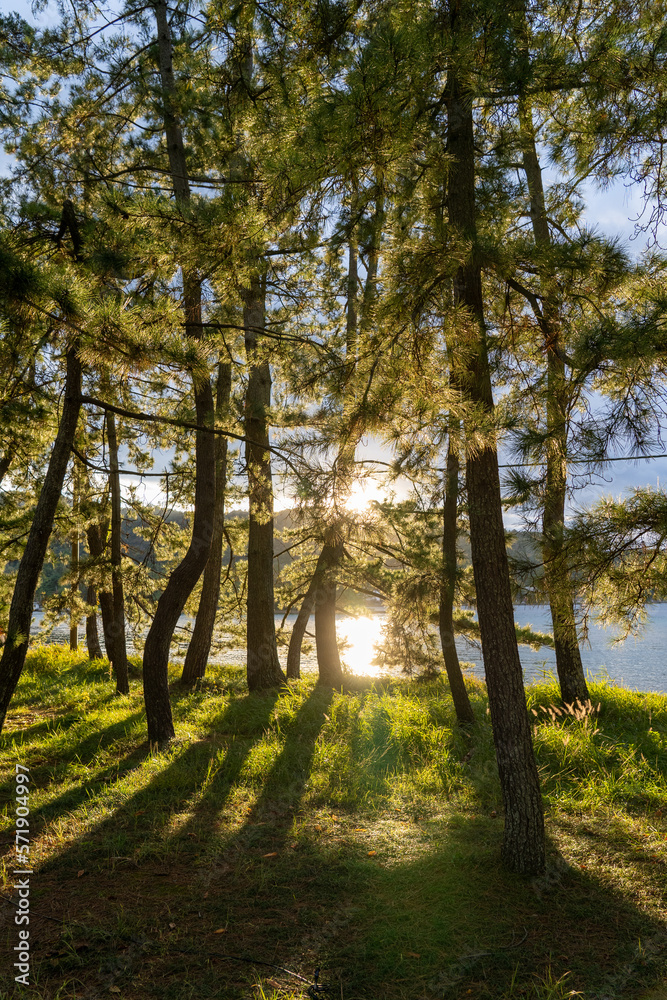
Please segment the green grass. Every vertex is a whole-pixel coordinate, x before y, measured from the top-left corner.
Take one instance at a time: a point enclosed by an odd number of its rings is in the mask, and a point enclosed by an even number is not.
[[[527,691],[546,811],[549,863],[546,876],[527,880],[510,877],[501,868],[502,808],[484,685],[469,682],[477,723],[469,732],[458,731],[446,683],[441,680],[425,683],[352,681],[346,693],[327,692],[304,680],[283,691],[249,696],[240,670],[215,666],[200,689],[188,693],[175,684],[171,690],[177,739],[164,753],[149,753],[136,662],[130,697],[115,697],[107,666],[50,646],[31,652],[0,743],[4,897],[13,896],[14,764],[28,764],[31,776],[31,988],[14,987],[10,974],[0,986],[0,998],[116,997],[138,1000],[305,998],[307,985],[272,964],[312,980],[316,968],[341,1000],[413,1000],[475,998],[554,1000],[579,994],[589,1000],[643,997],[665,1000],[666,917],[667,799],[667,698],[596,683],[590,692],[599,712],[582,720],[556,715],[557,688],[546,682]],[[0,901],[7,955],[17,941],[11,904]]]

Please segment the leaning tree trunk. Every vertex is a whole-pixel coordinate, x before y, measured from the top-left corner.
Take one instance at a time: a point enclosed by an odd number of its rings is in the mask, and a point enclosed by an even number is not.
[[[288,679],[297,679],[301,677],[300,668],[301,648],[308,623],[314,609],[321,578],[322,553],[320,553],[315,571],[303,600],[295,623],[292,630],[288,649],[286,673]]]
[[[158,602],[154,618],[145,642],[143,662],[143,681],[149,743],[167,743],[175,736],[169,696],[168,675],[169,650],[173,633],[186,601],[204,570],[210,553],[215,509],[215,450],[214,433],[198,429],[195,439],[195,494],[192,535],[189,547],[180,565],[173,571]],[[171,34],[164,0],[160,0],[155,5],[158,39],[159,64],[164,106],[164,126],[172,184],[177,204],[182,211],[187,212],[190,200],[190,190],[183,138],[174,111],[174,89]],[[182,273],[186,336],[195,342],[202,338],[202,306],[201,283],[197,276],[184,269]],[[192,375],[197,425],[213,427],[214,404],[209,376],[193,371]]]
[[[98,631],[96,607],[97,607],[97,596],[94,586],[88,584],[86,590],[86,601],[91,609],[90,613],[86,617],[86,643],[89,660],[102,659],[103,655],[100,643]]]
[[[442,651],[458,724],[469,724],[474,722],[474,715],[465,684],[455,643],[453,615],[456,580],[457,559],[456,554],[459,461],[458,456],[458,427],[450,416],[449,436],[446,471],[446,485],[443,509],[442,572],[439,600],[439,629]]]
[[[448,152],[450,159],[448,201],[449,224],[468,248],[468,258],[455,277],[455,302],[459,316],[458,328],[467,341],[461,354],[459,374],[465,399],[472,405],[476,428],[468,421],[467,479],[473,571],[492,726],[505,813],[502,854],[505,865],[516,873],[533,874],[543,871],[545,863],[544,821],[538,773],[534,756],[515,631],[509,571],[505,540],[497,452],[492,426],[493,402],[484,319],[481,266],[476,246],[475,163],[473,105],[469,72],[473,14],[469,0],[453,0],[450,8],[452,45],[446,92],[448,119]]]
[[[227,446],[227,438],[217,436],[215,443],[216,466],[215,471],[215,507],[211,549],[204,572],[201,595],[192,636],[187,650],[181,679],[182,683],[189,685],[204,677],[209,656],[219,599],[224,539]],[[232,375],[230,363],[219,363],[217,385],[216,416],[219,422],[227,411],[231,393]]]
[[[320,580],[315,599],[315,631],[319,678],[318,683],[329,687],[340,688],[344,681],[338,648],[335,617],[336,613],[336,596],[337,590],[336,571],[342,559],[343,551],[342,541],[325,543],[318,564],[321,568]]]
[[[542,552],[553,627],[557,669],[563,702],[572,704],[576,701],[585,702],[589,697],[578,641],[572,584],[564,549],[565,506],[567,486],[567,407],[569,394],[564,362],[562,358],[557,284],[551,273],[540,274],[543,296],[540,325],[544,334],[547,363],[547,392],[546,411],[547,431],[546,458],[547,464],[544,491]],[[523,150],[523,164],[530,196],[530,214],[535,242],[538,247],[550,247],[551,241],[540,165],[537,151],[530,103],[522,97],[519,102],[519,117]]]
[[[67,371],[60,423],[28,537],[18,571],[10,609],[7,636],[0,661],[0,732],[3,726],[9,704],[22,672],[28,645],[34,597],[47,548],[76,430],[80,409],[82,369],[77,354],[77,347],[75,342],[67,350]]]
[[[122,573],[122,541],[121,537],[122,525],[121,494],[118,455],[118,444],[115,417],[112,411],[108,411],[106,416],[109,453],[111,507],[111,567],[113,619],[110,627],[113,634],[112,665],[116,681],[117,694],[129,694],[129,681],[126,642],[124,593]]]
[[[249,527],[247,577],[247,680],[250,691],[271,688],[283,684],[286,679],[280,666],[277,649],[275,627],[273,564],[273,494],[267,413],[271,399],[271,374],[268,360],[258,360],[258,337],[265,326],[265,293],[263,280],[256,276],[245,296],[244,321],[246,356],[249,372],[245,403],[245,426],[249,495]]]
[[[205,568],[210,553],[215,507],[215,460],[214,437],[210,432],[196,431],[195,461],[196,469],[195,500],[191,541],[184,558],[172,573],[159,599],[153,620],[145,642],[143,662],[144,693],[150,743],[164,744],[174,737],[168,682],[169,651],[174,630],[188,598]],[[213,399],[209,380],[200,381],[198,377],[193,380],[197,422],[201,427],[209,423],[213,409]],[[190,293],[186,292],[186,308],[192,303]]]

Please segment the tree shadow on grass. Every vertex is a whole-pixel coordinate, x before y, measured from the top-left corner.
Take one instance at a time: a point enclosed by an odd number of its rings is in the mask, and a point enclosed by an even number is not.
[[[99,770],[91,771],[90,777],[74,787],[69,788],[59,797],[38,807],[31,804],[31,819],[34,831],[35,824],[76,808],[95,790],[115,777],[121,777],[139,764],[146,754],[144,748],[136,748],[124,757]],[[130,733],[134,724],[144,716],[143,708],[103,729],[86,735],[79,743],[72,743],[66,756],[52,753],[61,767],[74,760],[83,765],[91,764],[99,751],[107,748]],[[37,788],[46,789],[53,781],[52,766],[44,761],[45,753],[38,750],[36,755],[28,745],[27,758],[30,763],[30,789],[33,793]],[[13,773],[9,780],[0,786],[0,797],[13,797],[15,790],[15,778]],[[40,725],[25,731],[26,739],[42,729]],[[16,742],[16,748],[19,752],[23,744]]]
[[[500,865],[498,823],[458,817],[416,858],[403,864],[385,859],[380,851],[371,859],[365,850],[342,850],[330,841],[293,854],[287,863],[259,859],[251,866],[234,865],[226,879],[225,892],[237,896],[223,944],[225,952],[274,962],[308,977],[321,965],[323,982],[333,983],[345,1000],[421,1000],[425,997],[449,999],[532,996],[533,987],[560,979],[567,985],[553,996],[569,995],[569,990],[580,990],[587,999],[636,996],[664,974],[667,939],[664,923],[635,905],[617,886],[567,864],[550,837],[548,875],[528,881],[505,873]],[[200,961],[191,963],[190,976],[202,976],[202,983],[216,981],[224,996],[247,996],[248,977],[218,955],[222,948],[202,928],[191,944]]]
[[[310,776],[317,741],[334,694],[331,689],[317,687],[311,690],[289,721],[280,727],[280,747],[268,772],[264,772],[259,791],[241,826],[230,834],[216,825],[228,793],[230,779],[238,780],[240,770],[233,776],[227,771],[214,776],[178,837],[182,840],[191,837],[206,845],[207,856],[201,872],[199,893],[181,901],[178,946],[174,951],[166,943],[165,967],[182,970],[184,963],[191,963],[191,976],[202,983],[200,995],[205,996],[210,975],[216,979],[219,996],[247,995],[253,960],[279,963],[286,949],[291,949],[295,913],[302,909],[294,894],[305,877],[311,885],[317,881],[320,865],[318,857],[295,856],[296,844],[292,844],[294,824],[298,823],[299,807]],[[207,940],[211,947],[223,943],[227,954],[242,951],[248,962],[229,961],[219,952],[210,956],[201,941]],[[194,938],[189,937],[188,925],[197,927]],[[291,872],[298,873],[298,882],[292,885]],[[214,936],[224,928],[225,938]],[[222,980],[219,964],[226,966]]]
[[[169,751],[174,755],[165,767],[162,757],[152,758],[143,742],[123,763],[133,762],[134,767],[125,769],[126,778],[134,769],[142,786],[132,793],[120,791],[118,805],[111,801],[99,822],[82,820],[82,834],[61,849],[53,849],[49,858],[31,878],[32,923],[36,924],[36,935],[45,945],[32,951],[34,968],[42,975],[49,996],[49,984],[62,983],[63,975],[98,965],[104,977],[105,960],[97,962],[92,939],[96,936],[106,944],[127,932],[134,941],[134,930],[127,930],[125,913],[134,911],[140,898],[149,925],[162,908],[162,875],[172,872],[156,871],[155,861],[164,863],[170,853],[164,831],[187,803],[193,791],[205,781],[211,759],[211,741],[204,739],[183,748],[177,744]],[[253,695],[233,700],[211,722],[211,733],[216,740],[229,740],[230,753],[226,755],[227,791],[232,786],[256,740],[260,739],[268,722],[277,696],[275,692],[258,697]],[[86,949],[81,955],[75,949],[55,958],[47,956],[48,944],[61,935],[56,923],[47,918],[63,918],[79,926],[85,925]],[[51,803],[45,808],[52,818],[68,815],[86,798],[82,787],[78,799],[65,792],[60,803]],[[159,770],[155,775],[143,775],[138,765],[154,759]],[[13,945],[13,924],[8,925],[6,936],[9,955]],[[115,974],[113,962],[105,977],[113,983]],[[109,918],[117,924],[113,932],[109,930]],[[139,877],[143,866],[149,879]],[[74,816],[70,828],[77,829]],[[141,959],[141,949],[135,957]]]
[[[253,966],[226,960],[230,954],[277,963],[310,978],[317,967],[345,1000],[499,999],[513,987],[512,997],[529,996],[537,973],[555,980],[569,972],[566,989],[583,989],[587,1000],[633,995],[658,977],[665,953],[664,923],[635,903],[618,882],[573,865],[572,839],[591,850],[576,821],[550,820],[550,868],[546,877],[527,881],[505,874],[500,865],[501,819],[457,815],[414,823],[379,816],[386,835],[373,843],[340,825],[299,831],[299,812],[331,693],[315,689],[276,731],[273,716],[277,694],[237,699],[211,721],[208,739],[178,750],[173,760],[93,831],[96,844],[74,844],[43,878],[53,877],[50,889],[68,897],[73,936],[69,953],[51,969],[43,962],[44,996],[53,996],[65,977],[82,976],[95,992],[117,985],[127,1000],[248,999]],[[630,830],[598,827],[595,841],[601,857],[612,848],[623,863],[654,864]],[[241,826],[218,824],[239,784],[254,796]],[[112,840],[120,828],[133,863],[108,868],[98,847],[105,835],[118,853],[124,848]],[[260,966],[267,998],[272,995],[268,977],[297,988],[298,983]],[[490,777],[482,770],[471,772],[486,796]],[[139,841],[145,836],[160,847],[142,855]],[[179,810],[185,819],[175,832],[171,820]],[[65,865],[70,867],[69,882],[60,880]],[[75,882],[78,865],[87,872]],[[271,752],[271,764],[260,755]]]
[[[328,961],[342,973],[346,996],[374,997],[437,996],[445,998],[501,996],[514,985],[514,996],[526,995],[535,983],[536,969],[547,979],[565,978],[569,989],[582,990],[586,998],[627,995],[657,980],[667,953],[665,923],[634,905],[617,887],[565,863],[553,838],[549,838],[549,868],[546,876],[528,880],[509,875],[501,868],[496,824],[485,818],[477,820],[459,818],[449,824],[437,843],[412,863],[383,865],[381,860],[359,859],[353,926],[349,919],[344,936],[336,927],[331,928]],[[413,987],[419,982],[423,995]]]
[[[231,701],[211,722],[208,738],[197,740],[184,747],[176,743],[166,752],[173,755],[168,765],[163,767],[161,755],[153,758],[146,744],[142,743],[130,756],[134,759],[137,780],[141,782],[140,764],[155,759],[159,771],[130,795],[121,793],[121,802],[111,806],[108,815],[86,832],[86,843],[79,848],[76,843],[62,854],[54,856],[46,867],[67,865],[70,855],[79,867],[85,863],[92,864],[99,860],[95,855],[96,850],[104,857],[105,841],[108,834],[126,830],[123,847],[141,855],[141,849],[147,839],[151,840],[155,855],[163,857],[171,852],[168,842],[162,835],[163,829],[187,804],[193,793],[206,779],[211,759],[213,739],[226,750],[221,770],[225,777],[226,795],[237,779],[245,759],[255,742],[261,738],[276,699],[276,692],[261,696],[251,695]]]
[[[385,845],[347,835],[300,838],[294,843],[287,819],[298,819],[298,803],[304,791],[320,724],[313,715],[308,735],[303,731],[310,707],[305,703],[292,725],[243,828],[215,845],[224,863],[210,868],[201,896],[184,907],[177,941],[166,945],[165,963],[175,974],[184,961],[203,998],[216,987],[227,997],[247,997],[252,967],[235,966],[231,956],[273,962],[308,977],[320,965],[346,1000],[447,998],[529,996],[542,978],[542,995],[563,996],[580,989],[588,1000],[635,995],[659,978],[667,952],[667,936],[656,906],[645,910],[622,872],[596,874],[577,864],[555,819],[550,822],[548,874],[537,879],[522,879],[504,872],[500,858],[502,819],[451,813],[448,818],[416,823],[385,819]],[[655,864],[648,849],[638,848],[635,835],[620,828],[598,830],[600,856],[614,848],[620,860],[634,857],[638,864]],[[500,795],[490,760],[469,770],[481,802]],[[369,774],[360,773],[360,785],[377,786],[376,763],[367,755]],[[574,836],[586,851],[586,835],[573,819]],[[292,792],[285,796],[286,774],[297,774]],[[198,835],[195,819],[187,832]],[[479,732],[476,743],[491,737]],[[385,851],[386,842],[393,838],[394,847]]]
[[[265,748],[275,759],[267,771],[265,760],[260,757],[256,766],[256,776],[251,772],[244,777],[249,790],[259,788],[259,793],[247,811],[247,818],[241,828],[230,837],[224,831],[217,847],[215,843],[218,820],[228,798],[231,787],[238,784],[242,768],[248,757],[248,753],[228,755],[212,777],[197,802],[188,821],[178,833],[180,839],[191,836],[211,844],[214,852],[221,848],[227,853],[255,843],[258,850],[264,843],[277,845],[284,842],[310,774],[316,741],[326,718],[326,711],[333,697],[333,691],[318,686],[309,693],[291,718],[280,725],[280,731],[275,733],[276,743]]]

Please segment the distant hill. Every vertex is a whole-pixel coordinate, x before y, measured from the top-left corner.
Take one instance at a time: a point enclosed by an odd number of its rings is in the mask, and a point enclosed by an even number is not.
[[[532,603],[545,600],[541,584],[543,573],[538,535],[530,532],[519,532],[513,533],[507,549],[514,582],[514,598],[519,603]],[[36,594],[36,600],[40,602],[62,590],[61,578],[69,571],[70,542],[52,538]],[[141,535],[142,522],[124,511],[122,541],[125,553],[137,562],[144,562],[157,573],[164,569],[164,564],[149,555],[150,541]],[[274,513],[275,536],[274,542],[275,566],[277,572],[294,558],[290,552],[281,555],[289,545],[280,536],[285,532],[298,526],[294,510],[285,509]],[[167,523],[176,525],[185,530],[188,526],[191,515],[175,509],[164,518]],[[226,513],[226,521],[247,521],[248,511],[241,509],[234,509]],[[461,537],[458,544],[464,556],[464,562],[469,565],[471,556],[468,538]],[[80,556],[83,561],[87,555],[87,548],[82,540],[80,548]],[[15,571],[19,563],[15,562],[7,565],[5,572]],[[222,558],[225,564],[229,557],[228,553]],[[245,554],[235,558],[245,560]]]
[[[63,588],[61,581],[69,570],[70,560],[70,542],[52,537],[34,600],[40,603],[49,597],[61,592]],[[163,569],[165,564],[150,556],[150,541],[142,536],[141,529],[146,525],[138,517],[129,517],[126,509],[123,513],[122,542],[124,553],[137,562],[146,562],[149,567],[157,573]],[[284,530],[295,527],[295,521],[291,510],[281,510],[274,515],[274,520],[276,535],[281,534]],[[178,525],[181,529],[186,529],[192,516],[182,511],[174,510],[165,517],[166,523]],[[277,556],[276,565],[277,571],[293,558],[290,553],[280,556],[286,547],[279,537],[275,538],[274,551]],[[235,509],[226,514],[226,521],[248,520],[248,512],[242,509]],[[80,545],[80,557],[83,561],[88,555],[86,543],[82,538]],[[19,563],[15,561],[6,565],[5,573],[15,572]],[[224,565],[229,560],[228,552],[223,558]]]

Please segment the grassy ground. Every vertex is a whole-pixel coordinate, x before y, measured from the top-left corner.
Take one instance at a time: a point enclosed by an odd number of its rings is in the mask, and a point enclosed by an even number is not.
[[[304,680],[286,691],[249,696],[237,669],[214,667],[204,687],[192,693],[172,688],[177,740],[165,754],[148,752],[138,672],[129,698],[114,697],[106,668],[51,646],[31,653],[0,744],[4,902],[0,900],[2,950],[10,956],[18,938],[14,918],[14,768],[17,761],[31,767],[31,988],[15,987],[11,970],[0,986],[0,997],[169,999],[306,998],[317,969],[327,990],[309,995],[354,1000],[427,1000],[431,998],[565,998],[667,997],[659,984],[666,982],[667,698],[596,684],[592,694],[600,715],[585,720],[565,719],[544,710],[558,699],[553,683],[529,688],[547,820],[549,865],[546,876],[530,880],[511,878],[499,866],[502,812],[484,685],[470,681],[478,723],[469,734],[457,731],[446,683],[356,682],[352,692],[331,694]]]

